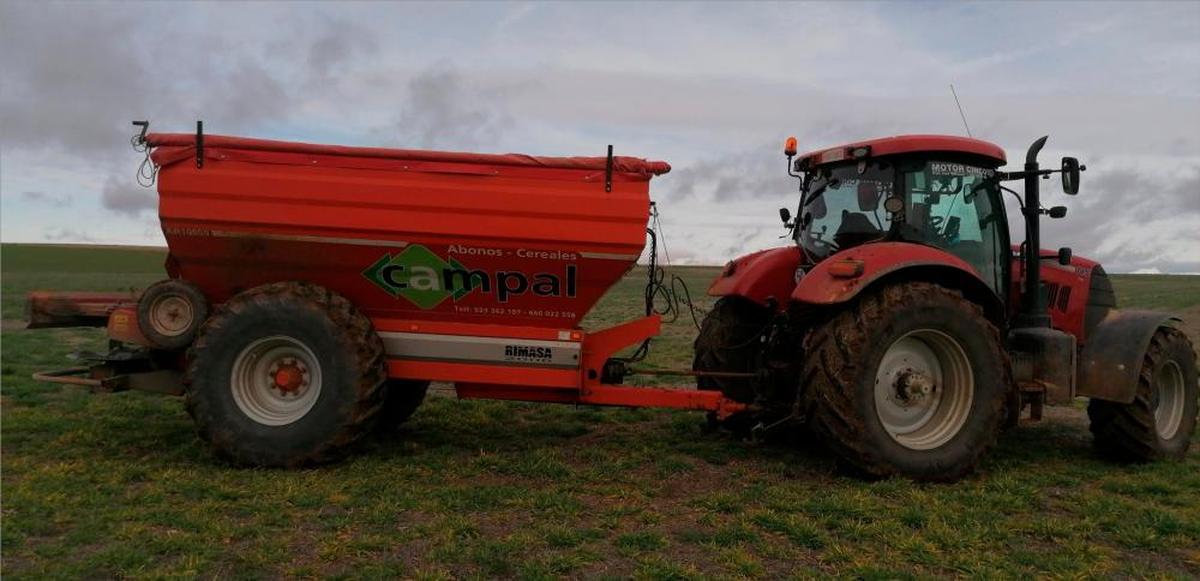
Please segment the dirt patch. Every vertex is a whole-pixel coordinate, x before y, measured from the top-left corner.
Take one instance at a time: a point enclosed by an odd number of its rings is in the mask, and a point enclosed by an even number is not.
[[[9,333],[26,329],[27,322],[25,320],[17,319],[4,319],[0,321],[0,332]]]

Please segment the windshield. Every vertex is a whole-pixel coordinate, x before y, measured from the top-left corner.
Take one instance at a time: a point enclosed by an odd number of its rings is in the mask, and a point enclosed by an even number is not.
[[[903,174],[907,194],[904,225],[900,230],[901,238],[941,248],[961,258],[975,268],[981,278],[1002,295],[1004,289],[1003,281],[1009,253],[1005,218],[994,170],[961,163],[928,160]]]
[[[909,241],[943,249],[967,262],[1002,297],[1005,292],[1009,251],[1005,217],[994,169],[961,162],[907,158],[898,160],[895,165],[882,159],[817,169],[807,180],[796,235],[799,244],[813,260],[819,261],[840,250],[884,239]],[[904,201],[897,213],[887,212],[883,203],[892,196]],[[895,185],[901,185],[902,191],[894,193]]]
[[[860,173],[858,164],[850,164],[823,170],[810,181],[799,212],[800,220],[797,234],[798,242],[813,259],[820,260],[839,250],[883,238],[891,228],[891,217],[883,207],[883,201],[891,195],[894,188],[894,170],[890,164],[876,162],[865,165]]]

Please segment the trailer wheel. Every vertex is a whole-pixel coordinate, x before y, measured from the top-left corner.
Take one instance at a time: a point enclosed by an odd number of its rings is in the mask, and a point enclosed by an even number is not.
[[[770,313],[761,306],[741,297],[724,297],[718,300],[703,320],[700,331],[694,342],[693,371],[756,372],[761,346],[757,339],[767,325]],[[741,379],[718,378],[699,376],[696,380],[698,390],[721,391],[724,396],[740,403],[751,403],[757,398],[752,381]],[[746,431],[750,428],[748,419],[735,414],[724,422],[725,427],[735,431]]]
[[[1143,359],[1134,401],[1127,404],[1093,399],[1089,402],[1088,413],[1095,446],[1101,454],[1115,460],[1135,462],[1183,458],[1190,445],[1190,439],[1196,427],[1198,387],[1196,355],[1189,340],[1180,330],[1161,327],[1153,336]]]
[[[380,414],[379,429],[388,429],[396,427],[407,421],[423,402],[427,394],[430,382],[426,381],[392,379],[387,381],[386,392],[382,409]]]
[[[194,284],[183,280],[172,279],[157,282],[146,289],[139,298],[136,309],[137,321],[141,332],[155,347],[166,350],[181,349],[188,346],[194,339],[199,328],[208,317],[209,307],[206,297]]]
[[[292,467],[337,460],[373,426],[382,408],[386,375],[382,342],[369,319],[356,310],[347,299],[314,284],[290,282],[265,285],[242,293],[225,303],[203,326],[189,353],[185,402],[202,438],[211,443],[218,455],[240,465]]]
[[[857,474],[872,477],[899,475],[926,481],[954,481],[971,472],[984,452],[994,444],[1002,423],[1007,395],[1011,385],[1008,362],[996,327],[984,317],[981,308],[954,291],[929,283],[918,282],[888,286],[868,294],[807,336],[800,396],[814,429],[841,460]]]

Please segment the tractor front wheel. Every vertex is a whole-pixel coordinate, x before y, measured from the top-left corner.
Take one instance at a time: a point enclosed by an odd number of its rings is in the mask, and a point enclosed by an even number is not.
[[[744,298],[734,296],[720,298],[703,320],[700,331],[694,342],[693,371],[745,372],[756,372],[762,349],[760,338],[765,331],[770,319],[770,312],[765,308]],[[753,380],[703,376],[697,376],[697,389],[702,390],[720,391],[725,397],[741,403],[752,403],[756,397]],[[742,414],[730,417],[723,423],[726,428],[739,433],[749,433],[751,419]],[[710,415],[710,421],[715,421],[715,415]]]
[[[1161,328],[1154,334],[1144,355],[1134,401],[1127,404],[1092,399],[1088,409],[1095,446],[1101,454],[1120,461],[1144,462],[1162,459],[1179,459],[1186,454],[1196,425],[1198,388],[1196,356],[1189,339],[1177,329]]]
[[[868,294],[807,336],[805,343],[805,358],[800,397],[815,429],[838,457],[856,471],[871,477],[902,475],[919,480],[953,481],[971,472],[984,452],[994,444],[1001,425],[1009,382],[1009,366],[996,328],[984,315],[980,307],[951,290],[927,282],[891,285]]]
[[[288,282],[265,285],[244,292],[230,299],[201,329],[189,352],[185,402],[202,438],[209,442],[219,455],[239,465],[291,467],[337,460],[373,426],[383,405],[386,374],[382,341],[369,320],[345,298],[313,284]]]

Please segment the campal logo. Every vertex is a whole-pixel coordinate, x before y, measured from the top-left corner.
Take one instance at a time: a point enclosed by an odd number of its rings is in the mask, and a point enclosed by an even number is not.
[[[562,275],[541,272],[530,275],[523,272],[506,270],[493,272],[467,267],[453,258],[445,260],[423,245],[410,245],[397,254],[386,253],[361,273],[370,281],[393,297],[406,299],[422,309],[432,309],[448,298],[458,301],[474,292],[493,293],[498,303],[506,303],[513,297],[529,293],[545,297],[575,297],[577,288],[577,265],[566,264]]]

